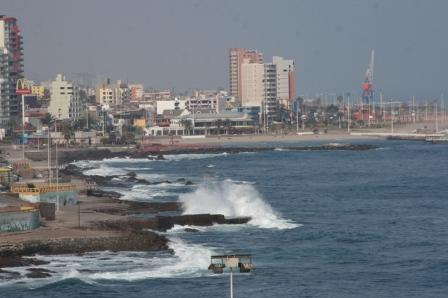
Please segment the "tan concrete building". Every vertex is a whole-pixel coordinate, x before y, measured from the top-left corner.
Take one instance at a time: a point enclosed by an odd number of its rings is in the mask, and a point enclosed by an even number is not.
[[[262,54],[254,50],[250,50],[242,48],[231,48],[229,51],[229,87],[230,95],[235,97],[237,102],[241,103],[241,67],[242,63],[262,63],[263,59]]]
[[[294,61],[291,59],[285,59],[278,56],[274,56],[272,62],[276,66],[277,88],[276,86],[277,98],[278,101],[282,106],[287,107],[289,102],[293,100],[295,96],[294,75]]]
[[[126,84],[124,84],[120,81],[112,85],[109,80],[107,82],[96,87],[96,102],[101,105],[115,106],[120,105],[129,100],[129,89]]]
[[[258,63],[243,63],[241,66],[241,106],[259,106],[261,107],[264,96],[264,85],[263,81],[264,73],[264,64]]]
[[[55,80],[51,82],[50,89],[50,95],[51,93],[50,102],[48,108],[48,112],[58,119],[79,119],[84,111],[83,104],[79,91],[79,87],[66,80],[65,76],[58,74]]]

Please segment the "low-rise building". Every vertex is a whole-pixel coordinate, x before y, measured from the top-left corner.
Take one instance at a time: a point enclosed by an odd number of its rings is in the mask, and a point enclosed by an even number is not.
[[[36,95],[38,98],[39,99],[43,99],[45,95],[45,87],[41,85],[33,85],[31,88],[32,94]]]
[[[192,134],[199,135],[206,135],[211,133],[218,134],[223,132],[228,133],[232,129],[240,131],[253,131],[256,127],[256,121],[249,115],[250,114],[232,111],[226,111],[219,114],[209,110],[204,110],[196,114],[176,111],[172,114],[180,114],[169,119],[169,125],[151,127],[145,130],[147,135],[157,136],[172,135],[188,135]]]
[[[139,101],[143,99],[144,92],[144,88],[143,84],[129,84],[128,86],[130,94],[130,100],[133,101]]]
[[[177,109],[178,110],[182,110],[186,108],[186,104],[187,100],[182,100],[175,98],[177,99],[171,100],[165,100],[157,101],[156,104],[156,111],[157,115],[162,115],[165,110],[173,110]]]
[[[152,101],[169,100],[173,98],[170,90],[150,90],[143,93],[143,100],[146,101]]]

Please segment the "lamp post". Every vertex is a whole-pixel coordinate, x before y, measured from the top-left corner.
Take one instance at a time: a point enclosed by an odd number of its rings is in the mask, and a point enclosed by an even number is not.
[[[213,271],[215,273],[223,273],[224,268],[228,267],[230,271],[230,298],[234,298],[233,275],[233,270],[239,268],[240,273],[249,273],[253,268],[251,255],[220,255],[216,256],[211,256],[211,263],[208,268],[208,269]]]
[[[350,113],[350,96],[348,93],[347,100],[347,131],[350,135],[351,118]]]
[[[59,184],[59,175],[58,152],[58,141],[56,141],[55,144],[55,155],[56,173],[56,186],[57,204],[57,210],[59,213],[60,209],[60,203]],[[61,115],[61,110],[59,107],[58,112],[58,119],[60,119]],[[57,131],[57,119],[55,119],[55,134]]]

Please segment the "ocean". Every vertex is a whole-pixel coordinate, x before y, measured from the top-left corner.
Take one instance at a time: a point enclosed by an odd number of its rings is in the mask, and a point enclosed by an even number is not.
[[[85,173],[105,175],[133,171],[149,181],[169,181],[174,182],[155,185],[137,185],[127,188],[109,188],[123,193],[123,199],[143,201],[180,201],[184,203],[185,214],[200,213],[219,213],[228,216],[252,216],[248,224],[199,227],[196,233],[186,232],[183,227],[176,227],[166,233],[174,254],[167,252],[101,252],[82,255],[40,256],[51,264],[40,266],[54,272],[52,277],[45,279],[21,279],[10,281],[0,281],[0,297],[108,297],[229,297],[229,274],[213,274],[207,270],[211,255],[227,253],[252,253],[255,269],[249,274],[235,273],[234,278],[235,297],[448,297],[448,145],[397,141],[365,140],[356,142],[378,145],[378,149],[363,151],[305,151],[301,152],[282,150],[283,143],[277,143],[278,150],[270,152],[229,154],[195,154],[167,156],[168,160],[154,161],[143,159],[111,159],[102,161],[78,162],[78,166],[93,167]],[[190,187],[175,181],[181,177],[195,182]],[[17,272],[24,272],[27,268],[12,268]],[[319,142],[307,142],[314,145]]]

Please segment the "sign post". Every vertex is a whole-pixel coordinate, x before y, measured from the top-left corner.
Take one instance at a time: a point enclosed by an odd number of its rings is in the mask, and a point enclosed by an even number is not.
[[[22,145],[22,158],[25,159],[25,95],[30,94],[32,93],[30,84],[29,83],[26,79],[22,78],[17,81],[16,88],[16,93],[17,95],[21,95],[22,113],[22,139],[21,137]]]

